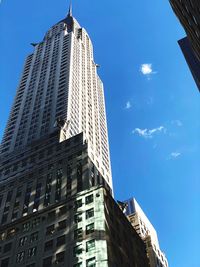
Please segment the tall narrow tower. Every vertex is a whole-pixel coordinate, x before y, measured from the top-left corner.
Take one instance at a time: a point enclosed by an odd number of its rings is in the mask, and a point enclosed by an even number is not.
[[[83,132],[84,138],[88,143],[88,149],[89,155],[111,188],[112,184],[108,139],[103,84],[97,73],[97,65],[94,61],[92,43],[85,29],[83,29],[72,15],[72,7],[70,6],[69,11],[66,18],[62,20],[48,30],[42,42],[32,44],[34,47],[34,52],[27,57],[21,79],[7,125],[4,135],[1,147],[1,156],[20,149],[54,132],[57,125],[61,128],[60,142],[64,140]]]

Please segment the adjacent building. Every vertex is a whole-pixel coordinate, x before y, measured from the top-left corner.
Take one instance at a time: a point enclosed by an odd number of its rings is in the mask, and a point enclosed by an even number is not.
[[[164,253],[160,250],[159,243],[156,231],[155,229],[141,208],[137,202],[134,198],[132,198],[124,202],[126,205],[125,213],[134,228],[145,243],[146,245],[147,256],[148,256],[150,264],[150,267],[168,267],[168,264],[167,259]]]
[[[110,267],[114,266],[123,267],[131,267],[135,266],[142,267],[149,267],[149,263],[147,258],[145,245],[117,205],[107,190],[103,186],[98,186],[87,190],[84,190],[70,198],[56,203],[49,208],[43,209],[30,215],[21,218],[2,227],[0,233],[0,244],[2,249],[0,253],[1,263],[0,267],[7,267],[9,266],[16,267],[20,266],[33,267],[67,266],[72,267]]]
[[[200,92],[200,83],[199,85],[200,77],[200,22],[200,2],[197,0],[181,0],[183,1],[175,0],[170,0],[171,5],[174,11],[181,23],[184,28],[187,35],[188,36],[184,38],[180,40],[179,39],[179,44],[191,71],[196,83],[199,90]]]
[[[180,47],[186,60],[192,74],[197,86],[200,92],[200,62],[195,55],[190,43],[187,37],[184,38],[178,41]]]
[[[182,1],[176,0],[170,0],[171,5],[175,13],[180,21],[186,32],[188,38],[190,42],[192,48],[199,61],[200,59],[200,2],[197,0],[180,0]]]

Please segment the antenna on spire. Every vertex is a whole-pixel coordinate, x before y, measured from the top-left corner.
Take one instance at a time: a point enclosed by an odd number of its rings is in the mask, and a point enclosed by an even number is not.
[[[68,16],[72,17],[72,0],[70,0],[69,11],[68,12]]]

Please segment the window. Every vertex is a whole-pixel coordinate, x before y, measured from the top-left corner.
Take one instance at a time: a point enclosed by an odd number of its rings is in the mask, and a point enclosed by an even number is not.
[[[45,258],[43,261],[43,267],[48,267],[52,266],[52,255],[51,257]]]
[[[92,223],[86,226],[86,235],[90,234],[94,232],[94,223]]]
[[[45,243],[44,251],[47,251],[52,249],[53,247],[53,240],[51,240]]]
[[[88,204],[89,204],[93,202],[93,194],[92,194],[88,196],[87,196],[85,200],[87,205]]]
[[[56,254],[56,264],[61,263],[63,263],[65,258],[65,256],[64,252],[59,252],[61,253]]]
[[[55,224],[51,225],[50,226],[46,228],[46,235],[52,235],[54,232],[55,230],[54,225]]]
[[[5,244],[4,248],[3,253],[6,253],[10,251],[12,246],[12,242]]]
[[[28,237],[27,236],[23,236],[25,237],[20,238],[19,243],[19,247],[21,247],[25,245],[27,241]]]
[[[56,215],[56,211],[55,210],[53,211],[48,213],[48,219],[50,220],[54,220]]]
[[[82,199],[75,201],[75,208],[79,208],[82,207]]]
[[[28,251],[28,257],[31,258],[29,257],[34,257],[36,255],[37,247],[31,247],[33,248],[29,248]]]
[[[86,252],[89,252],[95,249],[95,240],[89,240],[91,241],[87,241],[86,244]]]
[[[8,267],[9,265],[9,258],[5,258],[7,259],[3,259],[1,262],[1,267]]]
[[[58,224],[58,229],[57,227],[58,232],[60,230],[66,229],[67,224],[66,226],[66,220],[62,220],[64,221],[60,221]]]
[[[58,237],[57,240],[57,245],[56,243],[57,247],[60,246],[64,245],[65,243],[65,235]]]
[[[67,208],[68,207],[64,206],[60,208],[59,211],[59,216],[61,216],[67,213]]]
[[[23,224],[23,231],[25,232],[31,230],[31,223],[29,222],[27,222]]]
[[[78,228],[80,229],[76,229],[74,232],[74,240],[82,238],[82,228]]]
[[[95,267],[96,265],[96,261],[95,257],[91,258],[86,261],[86,267]]]
[[[80,255],[81,253],[82,255],[82,245],[83,244],[79,245],[75,247],[74,246],[73,253],[74,257],[76,257]]]
[[[31,234],[30,239],[30,243],[32,243],[38,240],[38,232],[34,232],[36,233]]]
[[[82,214],[78,213],[79,214],[75,214],[74,218],[74,222],[77,223],[81,222],[82,220]]]
[[[86,219],[88,219],[92,217],[94,217],[94,209],[92,208],[88,210],[86,210]]]
[[[23,252],[18,253],[16,257],[16,263],[20,263],[24,260],[25,256],[25,251],[21,251]]]

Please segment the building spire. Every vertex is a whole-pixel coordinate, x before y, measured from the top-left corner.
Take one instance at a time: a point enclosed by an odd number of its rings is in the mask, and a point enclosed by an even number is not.
[[[68,16],[72,17],[72,0],[70,2],[68,14]]]

